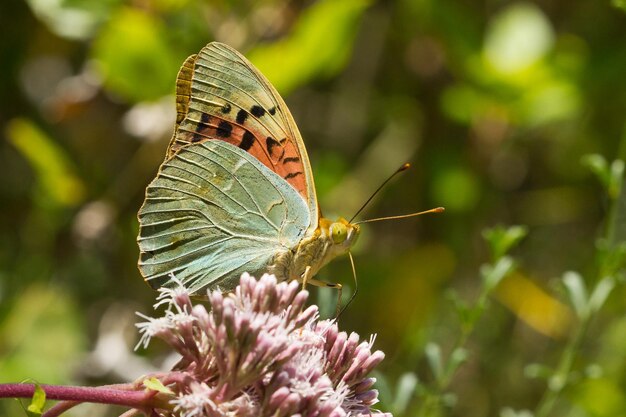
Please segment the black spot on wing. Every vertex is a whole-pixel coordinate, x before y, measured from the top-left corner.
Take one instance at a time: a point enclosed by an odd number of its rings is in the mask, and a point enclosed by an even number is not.
[[[237,114],[236,117],[236,122],[239,124],[244,124],[247,118],[249,113],[242,109],[240,109]]]
[[[226,103],[221,109],[222,113],[226,114],[230,113],[231,109],[231,105],[228,103]]]
[[[240,148],[246,151],[247,151],[251,148],[254,143],[255,139],[254,135],[250,132],[246,130],[244,134],[241,142],[239,145]]]
[[[224,138],[229,138],[232,132],[232,126],[229,122],[225,121],[220,121],[217,128],[216,132],[217,136]]]
[[[301,160],[297,157],[287,157],[289,158],[285,158],[282,162],[284,164],[292,162],[298,162]]]
[[[283,178],[287,180],[298,176],[299,175],[303,175],[302,172],[297,171],[299,172],[294,172],[290,173],[283,177]]]
[[[201,133],[207,128],[210,121],[210,116],[206,113],[202,113],[200,122],[197,125],[194,133],[191,140],[194,143],[198,142],[202,140],[204,136]]]
[[[262,117],[265,113],[266,111],[262,107],[257,105],[253,105],[250,110],[250,113],[256,117]]]
[[[271,137],[267,137],[266,140],[266,146],[269,154],[273,156],[275,147],[278,146],[280,146],[280,143]]]
[[[268,110],[268,111],[272,116],[275,115],[276,111],[276,107],[273,107]]]

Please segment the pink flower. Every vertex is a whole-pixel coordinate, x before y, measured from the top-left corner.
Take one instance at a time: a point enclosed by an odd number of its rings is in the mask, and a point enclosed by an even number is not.
[[[385,357],[381,351],[372,352],[373,338],[366,342],[359,342],[358,334],[341,332],[333,321],[319,321],[317,306],[305,306],[308,295],[296,281],[277,283],[275,276],[265,275],[258,280],[245,273],[233,294],[224,295],[219,291],[209,292],[210,313],[201,304],[193,305],[187,291],[182,288],[162,289],[156,307],[167,305],[164,317],[154,319],[143,316],[149,321],[138,324],[142,337],[138,345],[147,345],[152,337],[162,339],[183,356],[173,371],[182,377],[168,379],[166,374],[160,376],[167,385],[175,394],[171,416],[195,417],[208,416],[340,416],[385,415],[371,408],[377,401],[378,392],[372,387],[376,379],[367,376]]]

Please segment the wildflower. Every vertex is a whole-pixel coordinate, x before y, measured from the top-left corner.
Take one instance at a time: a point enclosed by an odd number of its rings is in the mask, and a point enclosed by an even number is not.
[[[225,295],[218,291],[209,292],[210,312],[202,305],[192,305],[189,295],[182,287],[162,290],[155,307],[166,306],[165,316],[157,319],[142,316],[148,321],[137,325],[142,335],[139,345],[146,346],[154,336],[164,341],[177,351],[182,357],[173,371],[184,377],[168,379],[165,373],[161,378],[175,394],[171,410],[162,415],[189,417],[220,416],[287,416],[291,415],[331,417],[370,415],[384,415],[371,408],[377,402],[378,393],[373,387],[375,379],[367,376],[385,356],[380,350],[372,352],[373,338],[366,342],[359,342],[358,334],[341,332],[333,321],[319,321],[317,306],[305,307],[308,295],[296,281],[278,283],[274,276],[265,275],[258,280],[245,273],[241,278],[240,284],[232,294]]]

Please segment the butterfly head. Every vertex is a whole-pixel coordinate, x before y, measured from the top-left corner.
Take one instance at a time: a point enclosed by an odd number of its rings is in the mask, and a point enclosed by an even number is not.
[[[333,257],[346,253],[347,253],[357,240],[360,230],[359,226],[350,222],[343,218],[339,218],[335,221],[331,221],[323,218],[320,221],[320,226],[328,240],[330,244],[329,250]]]

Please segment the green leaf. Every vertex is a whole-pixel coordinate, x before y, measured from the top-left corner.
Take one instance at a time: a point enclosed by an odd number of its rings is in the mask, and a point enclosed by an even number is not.
[[[467,349],[460,347],[454,350],[450,356],[449,363],[448,361],[446,372],[448,377],[451,377],[456,371],[459,367],[461,365],[466,361],[469,355]]]
[[[433,199],[443,206],[450,212],[457,212],[468,211],[474,208],[480,200],[481,192],[481,185],[475,173],[468,169],[458,166],[439,171],[432,180],[433,184],[432,191]]]
[[[144,379],[143,384],[146,389],[170,395],[174,395],[175,394],[172,390],[165,386],[163,384],[158,378],[154,377],[150,378]]]
[[[0,339],[4,355],[0,355],[0,374],[5,381],[16,380],[25,380],[33,375],[37,375],[37,379],[52,384],[67,384],[71,377],[71,368],[67,364],[82,354],[86,345],[84,327],[81,323],[83,316],[80,309],[76,307],[69,296],[69,291],[57,288],[51,283],[44,285],[32,285],[22,289],[17,300],[0,323]]]
[[[593,314],[602,308],[606,300],[615,286],[614,280],[610,277],[605,277],[599,281],[589,298],[588,305],[589,313]]]
[[[34,417],[41,416],[46,402],[46,394],[39,384],[35,384],[35,388],[31,402],[27,408],[27,413],[30,417]]]
[[[586,287],[582,278],[577,272],[569,271],[564,274],[562,280],[568,292],[569,299],[577,315],[581,319],[588,317],[587,292]]]
[[[602,185],[606,188],[608,188],[610,181],[610,177],[608,165],[606,159],[602,156],[598,154],[590,154],[583,156],[581,161],[583,165],[587,167],[598,179]]]
[[[42,200],[48,205],[74,207],[85,199],[86,188],[80,177],[76,174],[74,165],[63,149],[49,136],[29,119],[12,119],[7,126],[7,135],[10,141],[31,166],[32,170],[36,173],[38,186],[37,194],[44,194]]]
[[[567,376],[558,373],[554,375],[553,375],[549,378],[548,379],[548,388],[553,391],[557,392],[562,390],[566,385],[568,381],[567,380]]]
[[[538,7],[531,3],[518,2],[504,8],[492,19],[486,33],[484,57],[497,72],[508,75],[522,72],[543,59],[553,47],[555,37],[554,31],[546,14]]]
[[[512,257],[504,256],[497,261],[495,265],[483,265],[480,270],[485,291],[488,292],[492,291],[501,281],[505,277],[513,271],[515,264]]]
[[[168,44],[166,33],[167,29],[161,20],[149,13],[141,10],[124,7],[112,16],[106,27],[102,30],[95,42],[92,52],[107,89],[131,102],[155,100],[174,92],[176,74],[185,57],[182,52],[175,49]]]
[[[370,4],[372,0],[322,0],[314,3],[299,19],[291,36],[270,45],[259,46],[246,55],[272,83],[281,94],[287,94],[292,90],[318,76],[325,77],[333,76],[343,68],[351,55],[353,43],[363,13]]]
[[[439,346],[435,343],[427,343],[425,350],[425,354],[429,365],[434,376],[437,381],[441,381],[444,375],[443,362],[441,354],[441,350]]]
[[[27,0],[27,3],[30,7],[35,15],[46,24],[51,31],[60,36],[72,39],[86,40],[97,30],[98,26],[108,18],[112,9],[118,6],[124,0],[101,0],[97,1],[85,0],[73,0],[69,1],[57,0],[53,1]]]
[[[534,378],[548,379],[553,373],[552,369],[542,364],[536,363],[531,363],[524,368],[524,374],[527,378],[536,379]]]
[[[396,414],[401,414],[405,412],[411,400],[415,394],[416,389],[419,383],[418,377],[413,372],[407,372],[402,375],[398,383],[396,393],[392,407]]]
[[[458,398],[456,394],[454,393],[444,393],[441,397],[441,401],[443,405],[449,408],[450,408],[454,407],[457,403],[458,402]]]
[[[620,9],[623,11],[626,11],[626,0],[611,0],[611,3],[613,7]]]
[[[473,322],[473,316],[472,311],[465,301],[460,298],[457,292],[453,290],[450,290],[445,293],[447,297],[453,304],[462,328],[466,328],[470,327]]]
[[[487,242],[491,251],[493,259],[498,259],[503,256],[521,241],[528,233],[528,227],[518,225],[506,227],[499,225],[483,231],[483,237]]]
[[[533,417],[534,415],[531,411],[527,410],[515,410],[511,408],[507,407],[502,409],[500,413],[500,417]]]
[[[584,375],[588,378],[593,379],[597,379],[603,377],[605,373],[603,369],[600,365],[593,363],[588,365],[587,365],[584,370]]]

